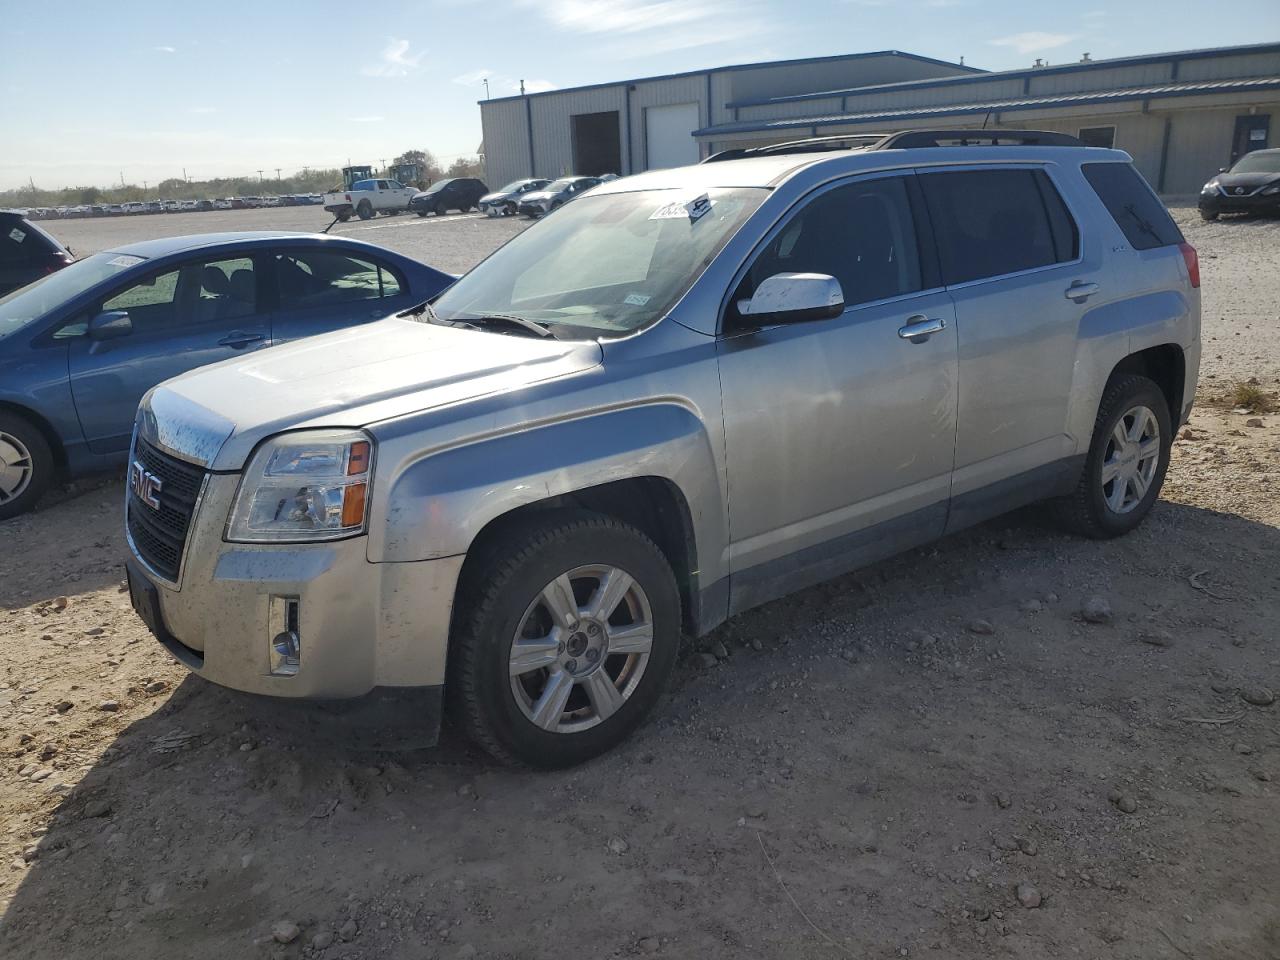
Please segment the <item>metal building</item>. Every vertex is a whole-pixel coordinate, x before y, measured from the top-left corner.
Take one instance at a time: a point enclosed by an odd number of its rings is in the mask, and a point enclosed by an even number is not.
[[[495,184],[529,175],[627,173],[692,162],[722,149],[833,134],[930,127],[1032,127],[1070,133],[1090,144],[1126,149],[1155,188],[1167,194],[1194,193],[1208,177],[1246,152],[1272,144],[1271,115],[1280,123],[1280,42],[1093,61],[993,72],[894,51],[748,65],[481,101],[488,181]]]

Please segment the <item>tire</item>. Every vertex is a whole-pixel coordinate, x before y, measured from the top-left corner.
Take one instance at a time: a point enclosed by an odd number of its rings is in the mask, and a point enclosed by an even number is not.
[[[428,212],[425,208],[419,207],[414,209],[414,211],[418,217],[426,217]]]
[[[1199,212],[1202,219],[1209,222],[1216,221],[1219,217],[1219,213],[1216,211],[1210,211],[1202,209]]]
[[[1140,375],[1118,375],[1108,383],[1099,407],[1090,447],[1077,490],[1056,503],[1059,519],[1073,532],[1095,539],[1108,539],[1128,533],[1141,523],[1158,497],[1168,467],[1173,433],[1171,418],[1163,392],[1152,380]],[[1130,454],[1118,447],[1118,428],[1132,442],[1135,437],[1148,439],[1135,444]],[[1119,476],[1104,484],[1104,470]],[[1155,462],[1147,469],[1150,458],[1143,455],[1143,449],[1149,450]],[[1151,437],[1152,422],[1159,436]],[[1116,486],[1123,480],[1123,491]]]
[[[0,521],[18,515],[31,509],[53,482],[56,471],[56,465],[50,446],[41,431],[28,421],[15,414],[0,411]]]
[[[500,761],[550,770],[574,766],[613,748],[641,725],[665,689],[679,652],[681,602],[671,568],[656,545],[640,532],[609,517],[582,511],[554,512],[510,534],[470,572],[461,592],[450,659],[449,694],[451,712],[471,739]],[[570,574],[573,599],[560,605],[566,616],[581,617],[574,626],[556,625],[546,596],[559,595],[553,587]],[[624,584],[610,614],[596,621],[583,613],[602,593],[613,598],[617,590],[605,590],[604,584]],[[518,638],[532,635],[541,639],[525,642],[525,670],[513,678],[513,652]],[[622,629],[647,623],[651,640],[647,649],[635,630],[627,639]],[[620,643],[629,643],[628,652],[615,652]]]
[[[362,199],[356,209],[357,214],[361,220],[368,220],[376,215],[369,201]]]
[[[435,209],[436,216],[445,216],[447,213],[447,208],[442,204],[438,204]]]

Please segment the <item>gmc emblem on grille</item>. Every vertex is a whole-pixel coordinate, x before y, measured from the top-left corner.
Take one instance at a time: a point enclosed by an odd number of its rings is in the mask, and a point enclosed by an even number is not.
[[[141,501],[154,510],[160,510],[160,503],[159,496],[163,485],[160,479],[145,469],[139,461],[135,460],[130,463],[128,474],[129,486],[133,492]]]

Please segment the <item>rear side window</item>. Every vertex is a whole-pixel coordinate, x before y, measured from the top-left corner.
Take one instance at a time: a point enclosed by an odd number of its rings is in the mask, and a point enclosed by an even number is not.
[[[923,174],[920,179],[931,215],[945,284],[956,284],[1014,273],[1073,260],[1078,256],[1079,241],[1077,228],[1055,187],[1043,172],[1035,170],[975,170]]]
[[[1147,183],[1131,164],[1119,162],[1091,163],[1082,165],[1082,172],[1134,249],[1141,250],[1182,243],[1183,236],[1166,209]]]
[[[390,269],[380,264],[351,257],[337,251],[315,250],[276,255],[276,269],[280,308],[289,309],[319,307],[394,296],[401,292],[399,281]]]

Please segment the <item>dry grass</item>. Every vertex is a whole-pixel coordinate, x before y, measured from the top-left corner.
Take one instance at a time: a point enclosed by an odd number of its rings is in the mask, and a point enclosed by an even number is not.
[[[1249,381],[1236,383],[1227,396],[1228,401],[1235,407],[1244,408],[1256,413],[1268,413],[1274,409],[1275,403],[1271,395],[1264,391],[1254,378]]]

